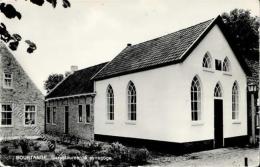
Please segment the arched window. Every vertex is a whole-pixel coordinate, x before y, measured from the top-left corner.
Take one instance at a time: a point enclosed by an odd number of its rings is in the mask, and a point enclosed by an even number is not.
[[[236,81],[235,81],[232,88],[232,119],[234,120],[238,119],[239,109],[239,96],[238,85]]]
[[[114,95],[113,90],[110,84],[107,89],[107,119],[110,120],[114,120]]]
[[[132,81],[130,81],[128,85],[128,90],[127,88],[128,92],[128,120],[134,120],[134,122],[137,118],[136,117],[136,89]]]
[[[230,62],[228,58],[226,57],[223,62],[223,71],[230,72],[231,71]]]
[[[192,81],[191,88],[191,117],[192,121],[196,121],[201,120],[201,85],[197,76],[195,76]]]
[[[222,92],[220,84],[221,83],[217,83],[214,90],[214,97],[222,97]]]
[[[206,53],[203,58],[203,61],[202,66],[205,68],[211,68],[212,67],[211,62],[212,64],[211,55],[210,57],[209,53]]]

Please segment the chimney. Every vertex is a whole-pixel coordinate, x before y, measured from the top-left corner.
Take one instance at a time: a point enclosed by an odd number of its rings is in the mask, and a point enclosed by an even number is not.
[[[127,43],[127,47],[129,47],[133,45],[131,43]]]
[[[72,65],[71,68],[71,73],[73,73],[78,70],[78,66]]]

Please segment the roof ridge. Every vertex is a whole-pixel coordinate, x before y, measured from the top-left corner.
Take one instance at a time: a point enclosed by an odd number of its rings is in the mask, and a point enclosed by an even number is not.
[[[153,38],[149,40],[144,41],[133,45],[129,47],[133,47],[141,44],[146,44],[144,43],[150,42],[154,40],[155,40],[168,36],[172,34],[178,33],[178,32],[186,30],[193,27],[197,26],[201,24],[203,24],[210,21],[212,22],[218,17],[216,17],[209,19],[209,20],[198,23],[185,28],[180,29],[175,31],[161,36],[154,38]]]
[[[89,66],[88,67],[77,70],[74,72],[77,72],[90,68],[98,66],[104,64],[108,63],[110,61],[105,61],[107,62],[100,63],[95,65]]]

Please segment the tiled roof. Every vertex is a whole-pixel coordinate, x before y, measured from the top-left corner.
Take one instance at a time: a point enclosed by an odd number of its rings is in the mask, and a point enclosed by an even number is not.
[[[104,67],[107,63],[107,62],[80,70],[76,71],[72,74],[67,77],[46,96],[46,99],[58,97],[70,96],[75,95],[87,93],[93,93],[94,89],[94,84],[92,80],[90,80],[93,75],[94,75]]]
[[[100,80],[113,77],[146,70],[164,66],[166,65],[175,64],[184,61],[185,59],[202,39],[203,39],[209,30],[216,24],[218,24],[223,32],[224,31],[222,19],[218,15],[218,17],[178,31],[158,38],[154,39],[135,45],[126,47],[121,53],[117,56],[104,68],[92,79],[96,80]],[[248,71],[246,66],[244,62],[238,57],[239,61],[246,71]],[[231,42],[228,43],[231,44]]]

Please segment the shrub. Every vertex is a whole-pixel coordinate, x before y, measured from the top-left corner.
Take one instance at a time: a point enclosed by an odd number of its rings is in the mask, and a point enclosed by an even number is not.
[[[62,150],[61,150],[56,153],[55,152],[56,156],[66,155],[67,156],[80,156],[81,154],[82,153],[78,150],[74,149],[64,149]]]
[[[62,163],[57,160],[52,160],[48,161],[45,165],[47,167],[62,167]]]
[[[34,143],[33,147],[35,151],[38,151],[39,150],[41,146],[38,142],[34,142]]]
[[[9,153],[9,149],[8,146],[3,146],[1,149],[1,153],[4,154],[8,154]]]
[[[20,139],[19,142],[19,144],[22,150],[23,155],[27,155],[30,151],[30,141],[27,139]]]
[[[56,140],[49,140],[48,142],[47,140],[49,151],[53,152],[54,150],[55,152],[56,146]]]
[[[110,145],[112,146],[107,148],[113,159],[113,161],[118,162],[127,160],[127,155],[128,151],[127,147],[126,147],[120,143],[119,142],[115,142]]]
[[[146,163],[150,155],[149,151],[145,148],[139,149],[133,148],[129,150],[128,155],[128,160],[130,163],[137,164],[142,164]]]
[[[84,144],[84,151],[88,152],[89,154],[93,154],[101,150],[102,146],[102,143],[100,142],[91,141],[91,142],[86,143],[88,144]]]
[[[12,140],[12,143],[15,149],[16,148],[17,149],[18,148],[20,144],[18,143],[21,141],[17,140]]]

